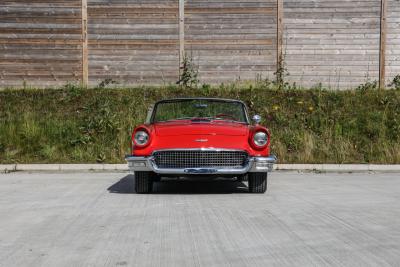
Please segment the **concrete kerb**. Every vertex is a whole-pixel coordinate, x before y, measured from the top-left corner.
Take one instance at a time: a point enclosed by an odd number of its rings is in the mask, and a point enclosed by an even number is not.
[[[400,164],[396,165],[384,165],[370,164],[369,166],[369,170],[372,171],[385,171],[400,172]]]
[[[368,164],[274,164],[274,170],[281,171],[306,171],[329,172],[370,172],[368,171],[377,172],[400,172],[400,165],[390,165]],[[127,164],[4,164],[0,166],[0,172],[27,171],[129,171]]]
[[[0,172],[11,172],[16,171],[17,166],[15,165],[17,164],[2,164],[4,165],[0,165]]]
[[[400,165],[393,165],[381,164],[383,165],[375,164],[276,164],[274,167],[275,170],[290,171],[309,171],[332,172],[368,172],[372,171],[373,172],[400,172]]]
[[[0,172],[28,171],[127,171],[129,170],[126,164],[0,164]]]

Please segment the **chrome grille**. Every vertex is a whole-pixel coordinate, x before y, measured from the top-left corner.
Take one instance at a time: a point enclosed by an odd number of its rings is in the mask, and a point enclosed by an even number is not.
[[[155,162],[158,168],[205,168],[209,167],[222,168],[243,168],[247,163],[248,154],[244,151],[234,151],[200,150],[168,150],[164,151],[158,151],[153,154]]]

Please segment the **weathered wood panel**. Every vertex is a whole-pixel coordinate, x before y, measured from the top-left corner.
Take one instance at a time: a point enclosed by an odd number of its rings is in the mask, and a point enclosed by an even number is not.
[[[185,51],[188,56],[193,58],[194,63],[199,69],[199,77],[202,82],[209,83],[231,82],[237,80],[254,80],[258,77],[272,77],[276,69],[276,0],[254,0],[249,2],[245,1],[225,0],[214,1],[206,0],[187,0],[185,7]]]
[[[388,0],[387,23],[387,33],[386,64],[387,64],[386,71],[387,75],[386,77],[387,83],[390,83],[396,75],[400,75],[400,0]]]
[[[289,73],[286,80],[305,86],[312,86],[320,83],[333,89],[353,87],[368,80],[379,80],[380,0],[283,0],[283,50],[285,65]],[[91,86],[110,78],[123,85],[156,84],[176,83],[179,75],[179,0],[88,0],[88,46],[89,80]],[[184,46],[186,53],[194,58],[194,64],[198,66],[201,82],[210,83],[231,82],[235,80],[253,80],[257,78],[273,78],[276,70],[278,50],[277,43],[277,0],[254,0],[250,1],[236,0],[186,0],[184,14]],[[1,0],[0,5],[0,87],[28,85],[44,87],[82,81],[84,51],[82,44],[82,17],[81,0],[55,0],[51,1],[37,0]],[[400,73],[400,0],[387,0],[386,84]]]
[[[105,79],[111,79],[121,84],[158,84],[175,83],[179,78],[179,57],[178,0],[88,0],[89,58],[89,84],[94,85]]]
[[[366,0],[362,1],[344,0],[284,0],[284,23],[285,27],[284,40],[285,47],[284,51],[286,67],[289,73],[288,80],[304,86],[312,86],[320,83],[333,89],[353,87],[368,80],[379,80],[379,64],[380,0]]]
[[[72,0],[68,1],[62,0],[45,1],[41,0],[25,0],[13,1],[1,0],[0,5],[0,87],[17,86],[27,85],[40,87],[62,85],[68,82],[78,82],[81,77],[81,17],[80,0]]]

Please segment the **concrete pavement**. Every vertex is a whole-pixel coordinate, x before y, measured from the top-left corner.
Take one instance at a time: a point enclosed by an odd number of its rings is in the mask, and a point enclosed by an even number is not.
[[[261,266],[400,266],[400,173],[375,174],[363,173],[356,174],[275,172],[270,175],[268,193],[260,195],[246,193],[246,184],[221,182],[181,182],[156,183],[154,194],[146,195],[133,194],[132,187],[134,178],[126,173],[37,173],[18,172],[0,175],[0,266]]]

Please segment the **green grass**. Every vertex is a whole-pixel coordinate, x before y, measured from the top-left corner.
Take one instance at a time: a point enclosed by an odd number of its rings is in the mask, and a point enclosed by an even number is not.
[[[280,163],[400,163],[400,90],[369,90],[331,91],[319,89],[305,90],[276,90],[247,85],[239,88],[234,86],[206,87],[199,89],[182,89],[174,87],[150,88],[90,89],[86,90],[70,86],[61,89],[27,90],[6,90],[0,92],[0,163],[90,163],[95,162],[122,163],[124,156],[130,149],[130,135],[135,125],[143,122],[149,105],[160,99],[182,96],[205,96],[241,99],[247,103],[252,114],[259,113],[263,118],[262,123],[268,126],[272,133],[272,151],[278,155]]]

